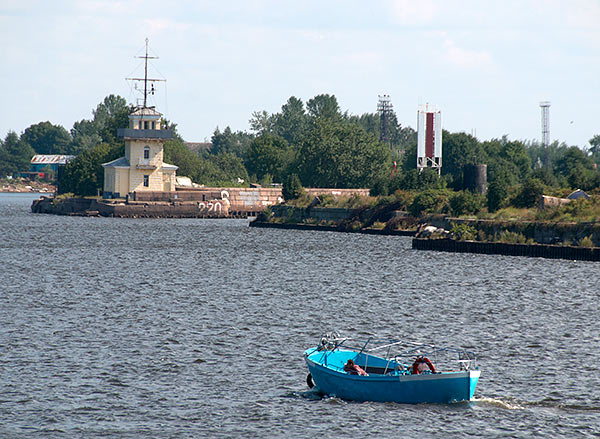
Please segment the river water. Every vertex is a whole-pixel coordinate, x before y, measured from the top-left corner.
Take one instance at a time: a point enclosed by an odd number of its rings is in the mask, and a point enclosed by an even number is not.
[[[458,437],[600,437],[599,263],[487,255],[455,254],[411,250],[411,238],[248,228],[247,220],[82,218],[30,214],[31,194],[0,194],[0,437],[143,437],[164,438],[197,437],[221,438]],[[482,374],[473,401],[446,405],[412,405],[349,402],[333,398],[321,398],[308,390],[302,352],[331,330],[359,337],[373,335],[466,347],[476,351]]]

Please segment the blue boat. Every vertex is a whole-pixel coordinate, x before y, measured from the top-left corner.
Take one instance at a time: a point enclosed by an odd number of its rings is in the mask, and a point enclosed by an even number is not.
[[[447,403],[471,400],[481,372],[475,363],[475,354],[466,350],[390,340],[377,340],[370,338],[365,342],[358,345],[349,338],[341,338],[335,334],[329,334],[322,338],[318,346],[305,350],[304,356],[308,369],[307,384],[319,393],[354,401],[367,401],[409,403]]]

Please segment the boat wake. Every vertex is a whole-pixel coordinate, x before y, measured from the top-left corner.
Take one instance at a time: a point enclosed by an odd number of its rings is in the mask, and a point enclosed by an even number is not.
[[[510,401],[496,398],[487,398],[483,397],[479,398],[476,397],[471,400],[471,403],[474,403],[478,405],[489,406],[509,410],[521,410],[525,409],[524,403],[514,401]]]
[[[596,412],[600,413],[600,407],[593,405],[570,404],[562,402],[558,400],[547,399],[534,402],[510,400],[506,399],[481,397],[472,399],[471,402],[481,406],[499,408],[509,410],[520,410],[540,408],[574,412]]]

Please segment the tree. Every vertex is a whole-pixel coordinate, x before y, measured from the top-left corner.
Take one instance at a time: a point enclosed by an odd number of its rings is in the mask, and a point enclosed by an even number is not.
[[[504,206],[508,193],[506,185],[503,181],[499,180],[494,180],[489,184],[487,194],[487,201],[488,211],[491,213],[495,212]]]
[[[249,121],[250,126],[250,130],[254,132],[257,135],[261,135],[267,133],[271,133],[274,121],[272,116],[268,112],[264,111],[256,111],[252,113],[252,117]]]
[[[594,160],[595,160],[597,164],[600,160],[600,134],[594,136],[589,140],[590,146],[591,144],[590,151],[591,155]]]
[[[28,171],[30,167],[30,163],[31,159],[35,153],[32,148],[13,131],[9,131],[6,136],[0,147],[0,176],[5,176],[9,175],[13,176],[18,174],[19,172]]]
[[[211,152],[214,154],[230,153],[242,158],[244,158],[250,145],[252,138],[252,136],[246,133],[239,131],[234,133],[228,125],[222,133],[217,126],[211,139],[212,145]]]
[[[342,117],[337,99],[334,95],[324,94],[320,94],[307,101],[307,109],[310,116],[314,118],[320,118],[339,119]]]
[[[539,201],[540,201],[545,189],[545,187],[542,181],[538,179],[534,178],[529,178],[523,185],[521,189],[512,202],[515,207],[528,208],[535,207]]]
[[[130,108],[124,98],[120,96],[111,94],[104,99],[93,111],[93,123],[103,142],[112,144],[119,141],[117,134],[118,128],[128,128]]]
[[[39,154],[69,154],[72,140],[70,135],[65,128],[59,125],[54,125],[47,121],[29,126],[22,134],[21,139],[26,142]]]
[[[59,182],[58,187],[59,193],[72,193],[83,196],[90,195],[96,195],[99,189],[103,189],[104,179],[104,170],[102,164],[113,160],[123,155],[124,151],[123,146],[118,144],[112,145],[105,143],[101,143],[84,152],[66,164]]]
[[[372,135],[367,133],[360,127],[343,121],[327,118],[322,118],[314,121],[311,125],[299,148],[295,165],[299,176],[304,185],[315,187],[326,187],[347,188],[370,187],[380,178],[389,172],[391,161],[389,150]]]
[[[304,189],[302,187],[301,182],[297,174],[293,173],[287,176],[283,183],[282,192],[283,197],[286,201],[299,198],[304,193]]]
[[[307,124],[307,117],[302,100],[295,97],[291,96],[281,109],[281,113],[274,115],[273,131],[278,135],[285,139],[289,145],[295,146],[299,145],[304,134]]]
[[[255,138],[251,143],[247,154],[247,158],[245,163],[249,174],[255,175],[259,181],[267,174],[271,175],[274,181],[278,182],[282,182],[288,167],[293,159],[293,154],[292,150],[284,139],[280,136],[269,134],[264,134]]]
[[[444,159],[442,169],[442,175],[452,175],[453,185],[455,189],[462,188],[462,175],[464,165],[485,163],[485,152],[476,138],[463,132],[459,133],[450,133],[444,130],[443,135],[443,155]]]

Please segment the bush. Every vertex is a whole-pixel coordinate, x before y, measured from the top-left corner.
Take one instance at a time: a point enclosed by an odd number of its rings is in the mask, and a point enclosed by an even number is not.
[[[540,200],[544,192],[545,188],[544,183],[540,180],[536,178],[529,178],[523,185],[520,191],[514,199],[512,204],[516,207],[528,208],[535,207]]]
[[[462,215],[479,213],[483,206],[483,196],[475,194],[469,191],[461,191],[450,197],[450,208],[452,215],[458,216]]]
[[[591,236],[587,236],[583,238],[578,242],[578,246],[583,247],[591,248],[595,246],[591,238]]]
[[[447,190],[438,190],[430,189],[416,195],[413,201],[409,207],[409,211],[412,215],[417,216],[428,213],[448,213],[450,209],[449,204],[450,192]]]
[[[469,240],[475,240],[477,235],[477,231],[474,227],[469,225],[465,223],[455,224],[457,223],[452,223],[451,233],[455,239],[460,241]]]

